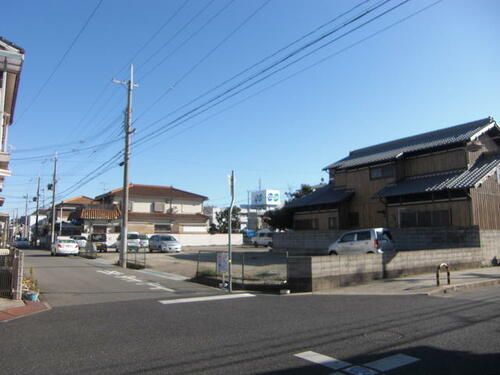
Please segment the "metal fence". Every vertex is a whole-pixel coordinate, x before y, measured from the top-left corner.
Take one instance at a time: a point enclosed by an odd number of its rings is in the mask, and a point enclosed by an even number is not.
[[[128,251],[127,254],[127,267],[142,269],[142,268],[146,268],[146,257],[147,251],[146,251],[140,250],[142,251]]]
[[[288,253],[282,253],[262,252],[250,251],[237,251],[232,253],[232,270],[233,288],[238,289],[278,289],[286,285],[287,279],[287,263]],[[216,265],[218,252],[228,252],[224,251],[200,250],[198,254],[196,273],[196,278],[200,279],[216,281],[220,284],[223,279],[227,282],[228,274],[218,273]]]
[[[12,248],[8,255],[0,255],[0,297],[4,298],[21,299],[21,294],[23,269],[24,259],[23,252]]]

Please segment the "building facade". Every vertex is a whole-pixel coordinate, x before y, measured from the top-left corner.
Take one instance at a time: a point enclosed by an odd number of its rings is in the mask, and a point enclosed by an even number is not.
[[[329,184],[304,197],[289,204],[294,214],[294,226],[296,230],[317,230],[321,231],[375,227],[391,227],[395,228],[441,226],[478,226],[482,229],[500,229],[500,128],[494,119],[490,117],[484,119],[352,151],[347,157],[326,167],[330,177]]]
[[[162,233],[207,233],[208,225],[208,217],[203,214],[203,204],[208,198],[204,196],[177,189],[171,186],[164,186],[129,184],[128,228],[129,232],[137,232],[145,234]],[[113,231],[117,232],[120,226],[123,189],[119,188],[96,197],[95,202],[103,206],[103,211],[95,214],[92,220],[92,215],[85,219],[85,210],[81,210],[74,217],[90,221],[105,220],[108,232]],[[85,209],[99,209],[95,205]]]

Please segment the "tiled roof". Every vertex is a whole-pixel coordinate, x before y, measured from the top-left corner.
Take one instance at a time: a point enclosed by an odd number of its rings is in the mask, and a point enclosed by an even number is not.
[[[99,205],[95,205],[95,207],[89,206],[78,210],[70,214],[70,219],[77,219],[100,220],[114,220],[120,218],[121,214],[120,209],[116,206],[112,208],[104,208]]]
[[[291,201],[292,202],[286,204],[286,207],[291,208],[296,208],[301,207],[312,206],[335,203],[343,201],[348,199],[354,194],[353,191],[341,189],[334,189],[331,184],[328,184],[299,199]]]
[[[142,185],[138,184],[129,184],[129,194],[135,196],[162,197],[169,198],[190,199],[207,200],[208,198],[204,196],[177,189],[171,186]],[[109,192],[96,197],[96,199],[100,199],[109,196],[117,195],[122,194],[123,188],[119,188]]]
[[[470,140],[482,132],[494,126],[498,126],[492,117],[488,117],[483,119],[459,125],[417,135],[396,140],[361,149],[355,150],[350,152],[349,156],[324,168],[329,169],[333,168],[340,169],[357,167],[365,165],[393,160],[406,154],[435,148],[455,145],[463,143]]]
[[[487,177],[493,173],[500,164],[500,154],[481,156],[468,170],[458,170],[421,176],[409,177],[395,184],[388,185],[377,193],[374,197],[383,197],[398,196],[417,193],[432,192],[446,190],[463,189],[476,187]]]
[[[77,196],[79,197],[75,197],[62,201],[61,204],[91,204],[95,202],[93,198],[88,197],[84,196]]]
[[[151,220],[157,219],[180,220],[193,220],[191,219],[205,220],[209,217],[200,213],[194,214],[180,214],[158,213],[147,213],[129,212],[128,217],[131,220]]]

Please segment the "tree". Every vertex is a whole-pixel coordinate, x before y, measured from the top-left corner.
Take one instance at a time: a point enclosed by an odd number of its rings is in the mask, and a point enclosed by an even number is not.
[[[229,207],[221,211],[216,213],[216,219],[218,223],[218,228],[219,233],[228,233],[229,213]],[[239,207],[235,206],[233,208],[231,224],[232,222],[232,233],[239,233],[241,222],[240,224],[239,214],[241,210]]]
[[[284,194],[290,199],[287,201],[292,201],[298,199],[299,199],[313,192],[314,190],[312,186],[308,184],[302,184],[300,189],[299,189],[294,192],[288,192]]]
[[[280,209],[267,211],[263,217],[264,222],[269,225],[272,229],[279,230],[293,229],[293,211],[285,206]]]

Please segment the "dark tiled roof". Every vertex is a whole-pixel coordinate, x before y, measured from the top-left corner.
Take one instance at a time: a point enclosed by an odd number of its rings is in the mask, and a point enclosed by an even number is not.
[[[208,198],[204,196],[177,189],[171,186],[142,185],[138,184],[129,184],[129,194],[135,196],[162,197],[169,199],[174,198],[183,199],[192,199],[207,200]],[[118,188],[95,198],[100,199],[109,196],[117,195],[122,194],[123,188]]]
[[[335,190],[330,183],[299,199],[292,201],[285,206],[291,208],[296,208],[300,207],[313,206],[325,204],[330,204],[340,202],[348,199],[354,194],[353,191],[337,189]]]
[[[481,183],[483,179],[490,175],[500,164],[500,154],[481,156],[468,170],[458,170],[441,173],[422,176],[409,177],[398,183],[389,185],[377,193],[374,197],[383,197],[398,196],[417,193],[442,191],[443,190],[448,190],[472,188]]]
[[[340,169],[356,167],[370,164],[393,160],[406,154],[441,147],[449,146],[459,144],[468,141],[472,137],[492,124],[496,124],[492,117],[488,117],[480,120],[438,130],[396,140],[361,149],[355,150],[350,152],[349,156],[324,168],[329,169],[333,168]]]
[[[200,213],[194,214],[185,214],[151,213],[147,213],[129,212],[128,216],[130,220],[143,220],[158,219],[181,220],[193,220],[191,219],[207,220],[209,217]]]

